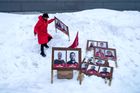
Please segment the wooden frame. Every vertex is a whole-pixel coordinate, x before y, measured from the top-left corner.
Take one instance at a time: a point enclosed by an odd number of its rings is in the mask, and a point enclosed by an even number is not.
[[[94,50],[94,57],[96,58],[105,59],[105,55],[104,57],[105,53],[105,48],[101,48],[95,47]]]
[[[87,75],[94,75],[98,76],[99,66],[93,64],[89,64],[86,72]]]
[[[106,59],[116,61],[117,59],[116,53],[116,49],[108,48],[109,49],[105,49],[105,57]]]
[[[95,58],[93,63],[90,63],[89,60],[90,57],[88,57],[86,56],[83,60],[81,64],[81,73],[82,73],[89,76],[93,75],[104,78],[106,84],[108,79],[109,81],[109,87],[111,85],[113,73],[113,67],[109,67],[109,63],[107,59],[105,59]],[[109,73],[107,73],[104,75],[103,73],[99,73],[102,71],[102,68],[106,68],[109,69]],[[98,62],[99,61],[101,62]]]
[[[86,50],[91,50],[95,48],[95,47],[102,48],[108,48],[108,42],[102,41],[89,40],[87,40],[87,43]]]
[[[117,62],[116,49],[110,48],[103,48],[95,47],[94,50],[94,56],[95,58],[99,58],[105,60],[111,60],[115,61],[115,66],[118,67]]]
[[[82,73],[86,74],[87,70],[89,64],[94,64],[94,58],[90,56],[89,58],[89,56],[85,56],[82,62],[81,63],[81,69],[80,69]]]
[[[104,80],[105,78],[105,82],[106,84],[108,79],[109,81],[109,86],[111,86],[113,75],[113,67],[100,66],[99,71],[99,72],[98,76],[103,78]]]
[[[109,66],[109,64],[108,60],[104,60],[99,58],[95,58],[95,64],[99,66]]]
[[[67,35],[68,35],[70,41],[69,30],[68,26],[63,23],[62,21],[55,17],[55,29],[57,33],[57,29],[58,29]]]
[[[89,64],[94,64],[94,59],[95,58],[91,57],[86,56],[83,60],[83,62],[85,62]]]
[[[65,71],[70,70],[80,70],[80,65],[81,67],[80,63],[81,65],[81,48],[67,48],[57,47],[53,47],[52,50],[52,61],[51,76],[51,83],[53,83],[53,70],[65,70],[63,71],[67,70]],[[59,53],[64,54],[64,58],[62,55],[60,59],[59,57]],[[72,60],[69,61],[70,57]],[[61,61],[58,62],[58,59]],[[57,60],[57,56],[58,58]],[[74,60],[75,58],[75,62]],[[81,84],[81,81],[80,82]]]
[[[61,50],[57,50],[55,51],[54,52],[54,59],[53,63],[54,61],[53,68],[53,69],[62,68],[64,68],[66,63],[66,56],[65,58],[66,54],[66,51],[63,50],[59,51]]]
[[[99,72],[99,76],[105,78],[112,78],[113,68],[113,67],[100,66]]]

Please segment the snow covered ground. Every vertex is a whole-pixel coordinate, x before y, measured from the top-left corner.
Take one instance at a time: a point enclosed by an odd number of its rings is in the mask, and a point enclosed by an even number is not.
[[[20,14],[4,13],[0,13],[0,93],[61,93],[94,93],[140,93],[140,60],[139,62],[140,54],[140,12],[136,11],[119,11],[103,9],[94,9],[90,10],[83,11],[70,13],[63,13],[49,14],[51,18],[55,16],[61,20],[69,26],[71,42],[68,41],[68,37],[64,34],[60,32],[56,33],[54,27],[54,23],[49,25],[49,33],[55,38],[48,44],[50,48],[45,50],[47,57],[44,58],[39,55],[40,51],[40,47],[37,42],[37,38],[34,37],[33,30],[34,26],[38,19],[39,14]],[[110,87],[106,84],[105,84],[103,79],[95,76],[90,76],[92,77],[85,76],[84,80],[80,86],[79,83],[76,79],[77,77],[77,72],[75,72],[75,77],[71,80],[57,80],[55,72],[54,79],[54,83],[52,84],[50,83],[51,77],[51,55],[52,47],[68,47],[73,41],[78,30],[79,32],[79,45],[78,47],[82,48],[82,59],[85,55],[86,41],[91,40],[108,41],[109,47],[112,48],[116,48],[117,52],[118,62],[119,67],[114,69],[112,85]]]

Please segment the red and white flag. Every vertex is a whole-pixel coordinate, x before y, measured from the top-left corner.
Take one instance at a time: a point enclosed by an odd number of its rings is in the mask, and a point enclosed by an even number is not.
[[[77,34],[73,43],[70,47],[69,45],[69,48],[76,48],[77,47],[79,43],[78,36],[78,31]]]

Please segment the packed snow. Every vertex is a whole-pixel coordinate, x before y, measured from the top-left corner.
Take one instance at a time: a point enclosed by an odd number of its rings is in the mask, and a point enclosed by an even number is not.
[[[140,79],[139,81],[140,73],[140,64],[139,60],[140,54],[140,11],[119,11],[104,9],[94,9],[88,10],[78,12],[68,13],[61,13],[49,14],[50,18],[52,18],[55,16],[65,23],[65,24],[69,26],[70,36],[70,42],[67,36],[63,33],[59,31],[55,32],[54,23],[50,24],[48,29],[49,33],[54,37],[48,44],[50,49],[45,49],[46,57],[40,56],[40,47],[37,41],[37,37],[34,36],[33,32],[34,26],[38,20],[38,16],[42,13],[28,14],[0,13],[0,74],[0,93],[61,93],[63,92],[68,93],[113,93],[140,93]],[[109,45],[109,48],[115,48],[117,51],[117,56],[118,68],[114,68],[113,78],[111,87],[105,84],[103,79],[95,76],[85,76],[81,86],[76,78],[77,78],[78,73],[76,70],[74,73],[74,78],[70,80],[61,79],[57,79],[56,72],[54,74],[54,82],[55,83],[51,84],[51,61],[52,47],[67,47],[71,45],[76,35],[77,31],[79,31],[79,48],[82,48],[82,60],[86,54],[86,44],[87,40],[107,41]]]

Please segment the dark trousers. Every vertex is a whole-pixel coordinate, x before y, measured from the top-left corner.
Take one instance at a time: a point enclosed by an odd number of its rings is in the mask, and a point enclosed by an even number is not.
[[[41,44],[40,50],[42,51],[40,52],[44,54],[44,47],[47,48],[49,48],[46,42],[45,44]],[[53,38],[51,37],[49,37],[48,40],[48,42]]]

